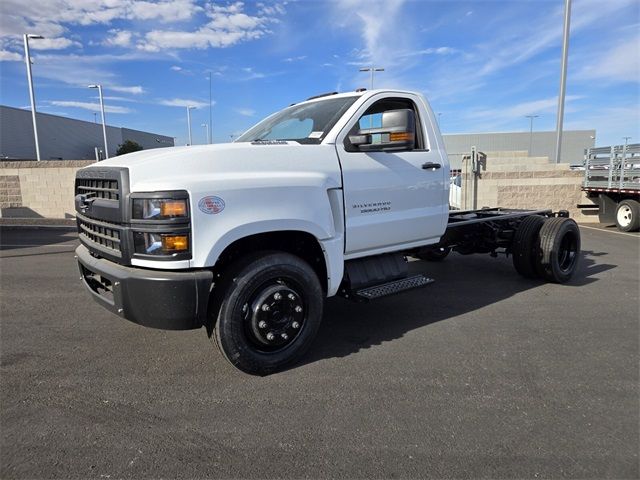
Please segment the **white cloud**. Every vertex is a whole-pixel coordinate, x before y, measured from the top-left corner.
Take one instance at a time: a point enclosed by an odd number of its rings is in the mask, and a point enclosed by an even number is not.
[[[104,87],[117,92],[126,93],[137,94],[141,94],[145,93],[144,87],[140,86],[124,86],[112,85],[108,85]]]
[[[56,100],[47,102],[52,105],[66,107],[70,107],[83,109],[92,111],[99,112],[101,108],[100,104],[98,102],[94,103],[87,102],[71,101],[54,101]],[[123,114],[131,113],[133,111],[131,109],[124,107],[105,104],[104,108],[106,113]]]
[[[133,35],[131,31],[112,29],[108,31],[110,36],[105,39],[103,43],[104,45],[111,46],[126,47],[130,46]]]
[[[179,72],[183,70],[182,67],[174,65],[169,68],[173,71]]]
[[[13,52],[12,52],[5,50],[0,50],[0,61],[22,61],[24,57],[20,54]]]
[[[291,63],[301,61],[306,59],[308,57],[305,55],[301,55],[303,56],[290,57],[283,59],[284,62]]]
[[[80,47],[82,46],[79,42],[71,40],[67,38],[61,37],[55,38],[48,38],[33,40],[29,42],[30,50],[60,50],[68,48],[72,46]]]
[[[640,81],[640,35],[636,34],[630,38],[623,38],[618,44],[597,53],[599,55],[592,55],[588,63],[583,66],[577,76],[577,78],[589,80],[598,79],[605,79],[612,82],[616,82],[625,81],[637,83]]]
[[[276,21],[275,17],[264,15],[249,15],[243,12],[244,4],[237,2],[226,7],[211,6],[207,9],[206,13],[209,18],[209,22],[193,30],[162,30],[158,29],[147,32],[137,46],[141,50],[149,52],[157,52],[166,50],[185,49],[226,48],[241,42],[258,39],[270,32],[268,25]]]
[[[399,28],[398,21],[405,0],[338,0],[335,4],[337,8],[335,15],[338,26],[345,29],[358,29],[363,41],[365,49],[361,51],[360,56],[365,63],[378,63],[390,66],[398,63],[398,56],[399,46],[403,45],[406,30]]]
[[[552,97],[544,99],[519,103],[510,107],[495,109],[480,110],[470,113],[469,118],[491,117],[512,118],[522,117],[526,115],[543,113],[548,112],[552,112],[556,110],[558,101],[557,97]],[[577,100],[584,97],[575,95],[568,95],[564,98],[566,102]]]
[[[188,106],[193,106],[197,108],[201,108],[208,107],[208,103],[196,100],[176,98],[172,99],[162,100],[159,102],[161,105],[177,107],[182,107],[186,108]]]
[[[457,49],[450,47],[444,46],[442,47],[430,48],[414,51],[407,52],[401,55],[403,58],[416,56],[427,55],[450,55],[455,53],[459,53]]]
[[[234,109],[237,113],[243,116],[249,117],[253,117],[256,113],[256,111],[252,109],[248,108],[238,108]]]

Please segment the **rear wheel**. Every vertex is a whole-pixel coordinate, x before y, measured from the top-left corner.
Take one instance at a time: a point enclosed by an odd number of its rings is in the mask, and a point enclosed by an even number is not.
[[[630,199],[626,199],[619,203],[616,212],[616,225],[619,230],[625,232],[637,231],[640,227],[640,205],[638,201]]]
[[[539,276],[548,281],[558,283],[564,283],[570,280],[577,268],[580,252],[580,234],[579,229],[575,221],[569,218],[559,218],[547,219],[540,230],[538,256],[536,265]]]
[[[277,371],[297,360],[306,352],[316,334],[321,321],[323,305],[323,292],[317,276],[308,264],[296,256],[286,253],[266,252],[235,263],[224,273],[225,280],[214,291],[216,307],[212,337],[225,358],[238,369],[251,374],[264,375]]]
[[[514,237],[512,249],[513,261],[514,266],[517,272],[526,278],[538,278],[538,273],[536,268],[538,247],[538,235],[542,227],[545,222],[545,218],[537,215],[533,215],[525,218],[519,225]]]

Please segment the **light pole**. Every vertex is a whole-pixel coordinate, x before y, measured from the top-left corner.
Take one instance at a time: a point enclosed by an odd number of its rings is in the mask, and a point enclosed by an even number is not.
[[[526,115],[525,117],[530,119],[530,127],[529,156],[531,156],[532,148],[532,142],[533,126],[533,122],[534,118],[538,118],[540,116],[538,115]]]
[[[443,113],[439,112],[437,114],[437,119],[438,127],[441,128],[441,122],[440,118],[442,114]]]
[[[201,124],[201,126],[205,128],[207,143],[208,144],[210,143],[209,130],[209,125],[205,123]]]
[[[371,66],[371,67],[360,68],[359,72],[370,72],[370,89],[373,90],[374,84],[374,72],[381,72],[385,70],[384,68]]]
[[[97,112],[93,112],[94,119],[94,123],[97,123]]]
[[[189,145],[192,145],[192,140],[191,119],[191,115],[190,110],[197,108],[194,106],[188,106],[190,105],[186,106],[187,114],[188,129],[188,133]]]
[[[31,103],[32,117],[34,136],[37,161],[41,160],[37,127],[35,94],[33,84],[30,53],[29,46],[29,39],[44,39],[44,37],[40,35],[28,34],[23,35],[24,44],[25,60],[26,64],[30,98]]]
[[[623,137],[622,137],[625,141],[624,147],[626,152],[626,150],[628,145],[628,140],[629,140],[633,137],[627,136]]]
[[[560,87],[558,99],[557,125],[555,159],[556,163],[560,163],[563,125],[564,108],[566,84],[567,67],[569,43],[571,4],[571,0],[565,0],[564,23],[562,57]]]
[[[207,139],[208,137],[207,143],[211,143],[212,139],[212,75],[211,71],[208,72],[209,86],[209,125],[207,131]]]
[[[93,84],[88,86],[88,88],[97,88],[99,93],[101,112],[102,125],[104,145],[105,151],[105,158],[108,159],[109,157],[107,138],[104,106],[102,88],[101,84]]]

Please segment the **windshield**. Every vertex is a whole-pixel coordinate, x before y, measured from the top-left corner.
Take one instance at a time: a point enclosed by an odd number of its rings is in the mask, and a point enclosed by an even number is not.
[[[310,103],[306,103],[289,107],[262,121],[239,137],[235,142],[276,141],[295,141],[305,144],[319,144],[344,113],[359,97],[355,96],[333,98]]]

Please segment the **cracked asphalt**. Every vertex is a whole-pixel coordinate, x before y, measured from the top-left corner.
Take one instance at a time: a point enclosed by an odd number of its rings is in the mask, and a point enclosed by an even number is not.
[[[602,226],[582,228],[583,256],[579,272],[567,286],[520,279],[506,258],[452,255],[442,263],[411,262],[411,271],[423,272],[437,281],[427,288],[361,305],[338,299],[327,300],[322,328],[307,357],[288,370],[262,379],[234,371],[217,353],[204,331],[170,332],[147,329],[120,319],[95,304],[80,283],[72,252],[78,240],[72,231],[55,229],[0,229],[1,318],[0,323],[0,477],[4,479],[49,478],[499,478],[639,478],[639,305],[640,237]]]

